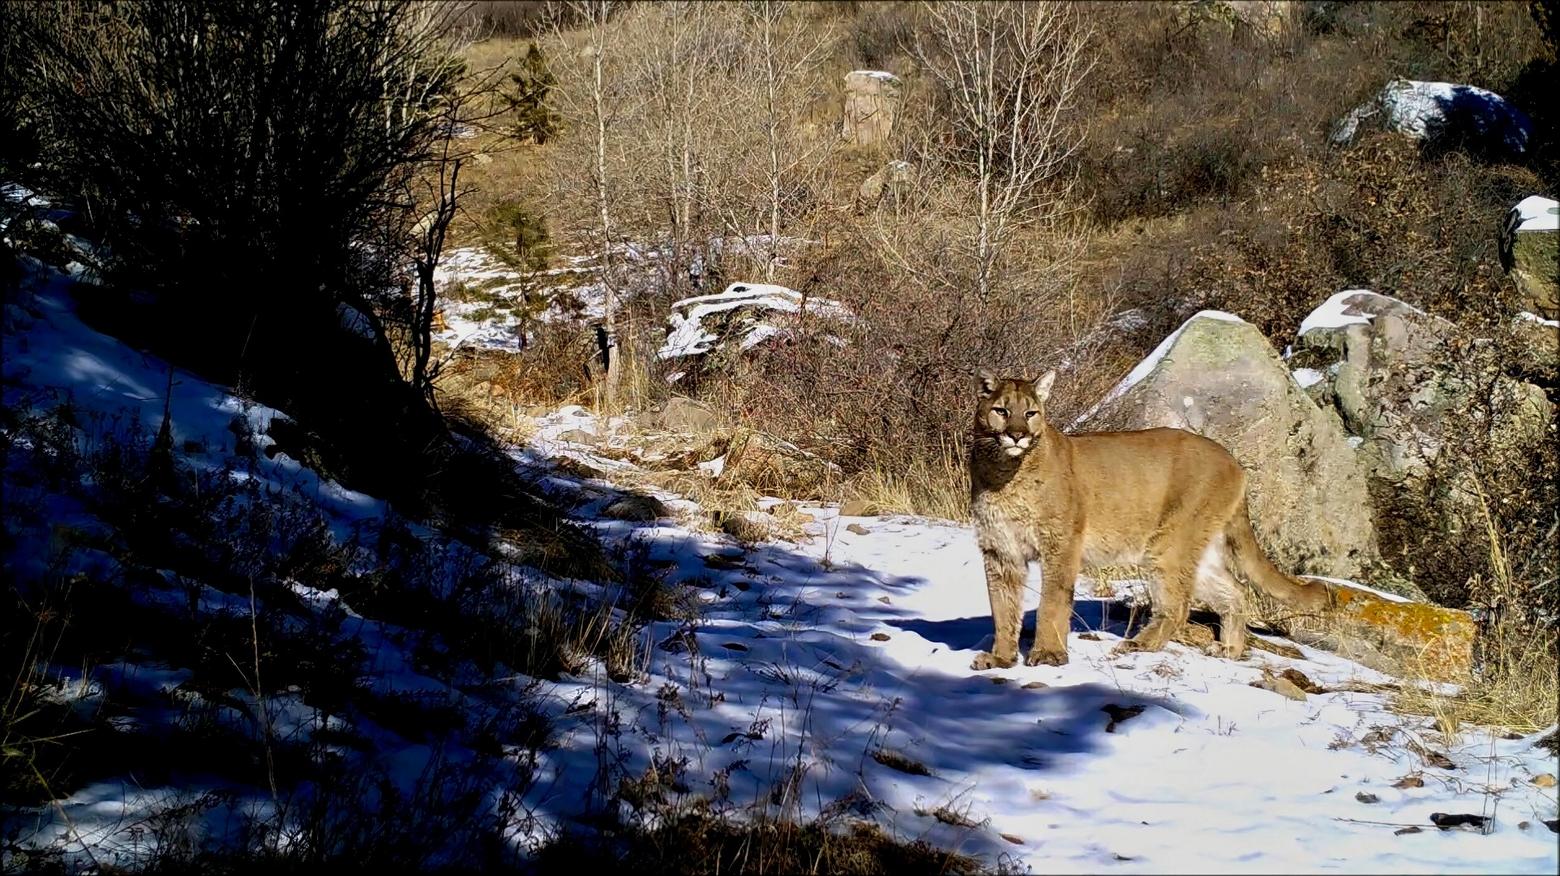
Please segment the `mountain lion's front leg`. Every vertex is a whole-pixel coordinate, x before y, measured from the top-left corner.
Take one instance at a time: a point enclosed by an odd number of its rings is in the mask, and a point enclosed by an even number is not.
[[[1067,639],[1073,612],[1074,590],[1081,559],[1081,540],[1074,538],[1069,543],[1056,545],[1047,551],[1042,558],[1043,579],[1040,609],[1037,614],[1036,638],[1025,664],[1031,666],[1043,664],[1060,666],[1068,662]]]
[[[979,670],[1010,667],[1017,663],[1019,634],[1022,617],[1022,595],[1027,563],[1021,559],[986,549],[983,555],[988,592],[995,629],[995,643],[992,652],[980,652],[972,663],[972,669]]]

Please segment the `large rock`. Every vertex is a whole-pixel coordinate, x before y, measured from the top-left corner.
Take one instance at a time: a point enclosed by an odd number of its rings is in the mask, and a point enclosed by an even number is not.
[[[859,146],[878,146],[886,143],[890,135],[897,112],[902,83],[894,74],[882,71],[858,70],[846,74],[844,82],[844,107],[841,137],[845,142]]]
[[[1190,27],[1205,23],[1215,23],[1226,28],[1232,33],[1253,36],[1263,40],[1274,41],[1293,34],[1299,22],[1299,3],[1294,0],[1178,0],[1165,6],[1171,11],[1175,27]]]
[[[894,160],[889,162],[863,182],[858,191],[859,198],[867,206],[877,205],[887,191],[896,202],[914,181],[914,167],[908,162],[901,160]]]
[[[1471,673],[1476,624],[1470,613],[1367,588],[1350,581],[1326,580],[1334,601],[1334,610],[1318,615],[1286,615],[1283,624],[1285,634],[1296,641],[1325,649],[1388,674],[1448,681],[1464,681]]]
[[[1348,433],[1361,439],[1360,455],[1370,475],[1394,481],[1426,469],[1427,452],[1438,446],[1441,418],[1455,393],[1444,382],[1445,340],[1456,328],[1397,299],[1364,290],[1346,290],[1331,297],[1302,321],[1291,364],[1315,374],[1315,380],[1304,380],[1320,405],[1336,408]]]
[[[772,284],[732,283],[721,293],[691,297],[674,302],[669,318],[668,337],[658,353],[660,360],[695,359],[719,351],[734,355],[791,332],[802,315],[837,321],[848,321],[854,318],[848,308],[836,301],[808,297],[788,288]]]
[[[1419,141],[1450,147],[1466,148],[1485,154],[1516,157],[1526,152],[1532,136],[1532,123],[1525,114],[1494,92],[1468,85],[1395,79],[1388,83],[1374,98],[1350,112],[1334,126],[1329,139],[1336,145],[1346,145],[1353,142],[1362,130],[1372,127],[1393,131]]]
[[[823,499],[829,485],[835,482],[840,472],[837,466],[788,442],[766,433],[748,429],[740,429],[731,437],[717,480],[721,484],[740,483],[766,494],[782,498],[803,499]]]
[[[1293,379],[1281,358],[1256,328],[1229,314],[1205,310],[1185,322],[1095,407],[1073,424],[1073,431],[1178,427],[1201,434],[1220,442],[1240,461],[1248,476],[1248,497],[1259,542],[1285,571],[1352,578],[1378,557],[1365,474],[1335,413],[1319,408]]]
[[[1366,290],[1346,290],[1331,297],[1303,320],[1291,362],[1315,377],[1311,390],[1322,405],[1335,407],[1348,431],[1359,439],[1359,456],[1370,476],[1393,485],[1424,475],[1435,463],[1448,437],[1443,430],[1466,427],[1455,414],[1470,408],[1477,393],[1492,385],[1501,419],[1492,426],[1500,440],[1509,446],[1524,446],[1541,439],[1552,408],[1540,388],[1502,376],[1471,373],[1460,352],[1469,342],[1451,322],[1429,315],[1399,300]]]
[[[1560,292],[1556,292],[1560,276],[1560,205],[1554,200],[1538,196],[1525,198],[1510,210],[1500,236],[1500,248],[1502,263],[1524,295],[1526,309],[1546,319],[1560,319]]]

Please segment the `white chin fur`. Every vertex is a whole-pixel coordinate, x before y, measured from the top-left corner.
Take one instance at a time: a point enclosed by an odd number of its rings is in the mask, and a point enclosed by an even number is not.
[[[1003,449],[1005,453],[1010,456],[1017,456],[1022,455],[1025,451],[1025,447],[1015,446],[1008,446]]]

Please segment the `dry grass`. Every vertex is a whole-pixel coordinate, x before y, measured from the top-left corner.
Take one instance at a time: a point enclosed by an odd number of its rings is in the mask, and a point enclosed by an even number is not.
[[[1393,697],[1392,708],[1400,712],[1433,717],[1443,732],[1454,733],[1463,726],[1497,727],[1528,735],[1557,723],[1557,704],[1560,700],[1560,639],[1553,630],[1543,631],[1511,625],[1488,630],[1481,638],[1482,666],[1473,679],[1452,693],[1432,684],[1404,684]],[[1413,678],[1412,666],[1406,674]]]
[[[1463,724],[1502,727],[1525,735],[1555,724],[1560,713],[1560,633],[1531,612],[1540,599],[1528,593],[1529,584],[1514,577],[1503,538],[1482,487],[1475,478],[1476,497],[1482,513],[1492,575],[1487,585],[1477,580],[1468,587],[1486,602],[1487,619],[1476,646],[1474,678],[1451,694],[1434,685],[1404,685],[1392,704],[1401,711],[1434,716],[1442,732],[1453,733]],[[1434,677],[1427,666],[1409,677]]]
[[[864,504],[869,512],[875,514],[909,514],[964,522],[969,516],[969,484],[962,442],[949,441],[943,445],[940,453],[934,456],[907,455],[895,464],[869,464],[845,484],[844,493],[847,502],[855,501]]]
[[[969,874],[989,872],[978,860],[953,852],[940,850],[920,840],[898,841],[875,826],[863,823],[832,825],[821,821],[807,824],[767,819],[742,822],[701,814],[678,817],[653,830],[632,830],[618,848],[583,838],[564,838],[540,850],[537,861],[540,872],[587,871],[602,868],[651,874],[875,874],[926,873]]]

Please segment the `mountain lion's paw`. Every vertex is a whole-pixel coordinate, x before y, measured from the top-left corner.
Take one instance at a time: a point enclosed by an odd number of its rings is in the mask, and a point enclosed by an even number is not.
[[[1115,657],[1137,652],[1147,650],[1142,643],[1133,639],[1125,639],[1109,651],[1111,657]]]
[[[1065,649],[1061,650],[1037,649],[1030,651],[1025,660],[1026,666],[1048,665],[1055,666],[1061,666],[1068,663],[1068,655]]]
[[[1003,659],[990,652],[980,652],[970,665],[973,670],[979,671],[996,668],[1007,668],[1016,664],[1016,658]]]
[[[1204,653],[1209,656],[1232,660],[1239,660],[1243,658],[1245,651],[1244,647],[1231,646],[1221,642],[1213,642],[1203,648]]]

